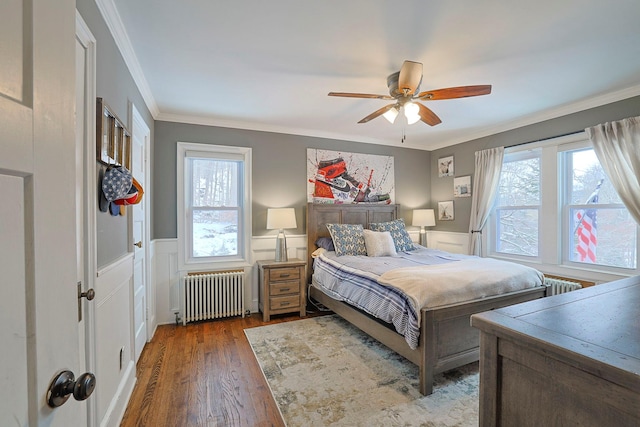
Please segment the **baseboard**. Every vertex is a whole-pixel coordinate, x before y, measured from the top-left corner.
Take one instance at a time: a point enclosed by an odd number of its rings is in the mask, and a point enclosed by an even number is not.
[[[100,427],[119,427],[127,407],[130,398],[137,380],[135,376],[135,364],[131,360],[119,385],[116,394],[113,398],[109,407],[100,423]]]

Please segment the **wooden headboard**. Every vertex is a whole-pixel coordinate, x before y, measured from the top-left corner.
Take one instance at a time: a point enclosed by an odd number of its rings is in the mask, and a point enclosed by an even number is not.
[[[325,224],[339,223],[337,224],[361,224],[366,229],[370,223],[390,221],[397,218],[398,212],[398,205],[394,204],[381,205],[367,204],[319,204],[307,203],[307,235],[308,239],[307,246],[307,284],[311,283],[312,269],[312,259],[311,254],[318,248],[315,244],[318,238],[331,236]]]

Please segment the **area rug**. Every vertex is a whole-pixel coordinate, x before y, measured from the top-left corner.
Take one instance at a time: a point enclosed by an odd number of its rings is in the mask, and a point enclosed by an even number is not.
[[[420,395],[418,387],[418,367],[335,315],[331,315],[247,329],[245,332],[287,426],[291,427],[304,426],[478,426],[478,364],[474,363],[436,376],[433,394],[426,396]]]

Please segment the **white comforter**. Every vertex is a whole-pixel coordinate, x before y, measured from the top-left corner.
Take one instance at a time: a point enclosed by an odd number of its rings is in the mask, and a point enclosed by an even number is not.
[[[456,303],[469,301],[481,298],[543,285],[543,274],[532,268],[518,264],[490,258],[467,257],[458,261],[435,265],[398,268],[390,270],[382,274],[378,279],[380,283],[400,289],[412,299],[418,312],[420,308],[431,308]]]
[[[417,348],[420,329],[421,307],[433,308],[535,287],[543,285],[543,276],[539,271],[517,264],[493,259],[451,253],[420,247],[416,251],[398,253],[396,257],[336,256],[335,252],[319,249],[311,255],[320,263],[314,266],[313,284],[334,299],[347,302],[372,315],[393,325],[399,333],[403,335],[412,349]],[[376,287],[389,288],[395,292],[389,293],[378,291]],[[400,298],[397,288],[404,297]]]

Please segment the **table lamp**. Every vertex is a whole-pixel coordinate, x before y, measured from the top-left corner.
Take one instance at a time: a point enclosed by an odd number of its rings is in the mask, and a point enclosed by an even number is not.
[[[417,209],[413,211],[413,217],[412,226],[421,226],[420,233],[420,245],[427,247],[427,240],[425,226],[436,226],[435,220],[434,209]]]
[[[276,241],[275,261],[280,262],[288,260],[287,252],[286,239],[284,232],[284,229],[288,229],[297,228],[294,208],[269,208],[267,211],[267,229],[277,229],[279,230]]]

